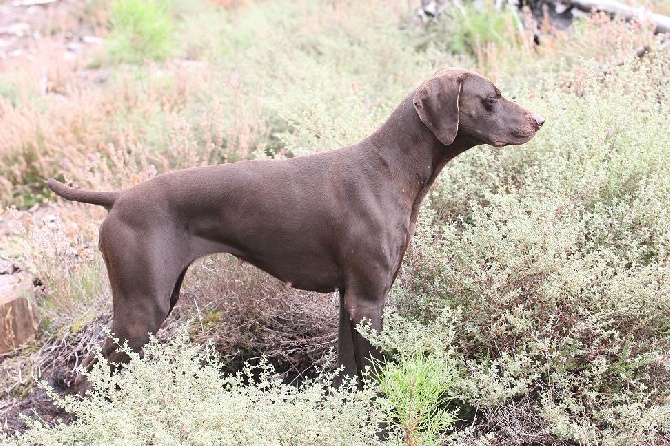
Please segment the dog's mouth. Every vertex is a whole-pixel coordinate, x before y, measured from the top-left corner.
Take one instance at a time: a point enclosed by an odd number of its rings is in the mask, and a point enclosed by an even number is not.
[[[518,140],[523,140],[523,142],[527,142],[529,140],[534,136],[537,131],[538,130],[532,130],[528,131],[518,131],[512,132],[512,137]]]
[[[539,115],[532,115],[532,119],[527,119],[517,124],[520,124],[513,128],[495,130],[488,134],[482,131],[476,132],[478,140],[485,144],[498,148],[510,145],[521,145],[530,141],[540,129],[545,119]]]
[[[544,122],[544,118],[539,115],[533,114],[531,119],[530,119],[523,125],[511,131],[510,133],[511,139],[515,141],[509,144],[523,144],[531,140],[534,136],[540,129]]]
[[[487,143],[490,145],[497,148],[502,147],[509,145],[520,145],[525,143],[532,139],[536,132],[536,131],[514,131],[510,133],[509,138],[505,138],[505,140],[499,139],[494,139]]]
[[[534,125],[530,124],[519,129],[513,130],[511,133],[512,138],[517,142],[512,144],[522,144],[527,142],[533,138],[537,132],[541,127],[540,125]]]

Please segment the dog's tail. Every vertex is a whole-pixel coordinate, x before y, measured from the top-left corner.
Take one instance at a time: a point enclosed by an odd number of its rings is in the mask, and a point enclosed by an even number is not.
[[[70,187],[54,179],[48,179],[46,182],[47,186],[56,194],[68,200],[75,201],[103,206],[108,210],[112,208],[119,195],[119,192],[99,192],[82,190]]]

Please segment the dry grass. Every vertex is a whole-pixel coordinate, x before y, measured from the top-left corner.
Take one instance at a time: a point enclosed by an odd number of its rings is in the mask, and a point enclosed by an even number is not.
[[[233,76],[217,86],[230,101],[225,108],[219,98],[195,115],[189,115],[189,108],[212,86],[211,73],[206,67],[177,64],[167,73],[157,72],[149,73],[146,87],[138,90],[131,74],[123,74],[107,91],[64,83],[60,93],[45,95],[16,108],[0,98],[0,114],[6,124],[0,131],[0,154],[5,166],[0,184],[0,199],[4,204],[31,205],[29,193],[44,191],[42,179],[65,174],[81,186],[103,189],[128,187],[166,170],[247,158],[265,132],[258,101],[249,103],[244,85]],[[26,82],[25,88],[37,82]]]
[[[219,255],[199,260],[190,270],[186,277],[181,298],[171,318],[176,321],[192,317],[191,336],[201,341],[212,341],[228,362],[231,370],[238,370],[244,361],[264,355],[289,380],[297,379],[318,369],[330,366],[328,351],[335,346],[337,316],[337,298],[332,294],[311,293],[293,289],[253,267],[226,255]]]

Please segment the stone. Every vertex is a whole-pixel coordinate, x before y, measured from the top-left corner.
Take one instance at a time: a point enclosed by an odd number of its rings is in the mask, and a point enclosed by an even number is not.
[[[0,275],[0,354],[11,351],[19,347],[32,338],[37,331],[39,321],[37,315],[37,310],[35,302],[35,290],[33,276],[26,272],[19,271],[15,265],[6,266],[4,261],[1,269],[4,273]]]

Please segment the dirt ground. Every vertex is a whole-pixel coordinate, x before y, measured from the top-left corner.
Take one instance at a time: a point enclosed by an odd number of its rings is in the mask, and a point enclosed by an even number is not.
[[[46,338],[38,333],[38,339],[28,343],[20,349],[0,355],[0,379],[6,379],[0,399],[0,427],[7,433],[26,430],[26,423],[22,416],[33,417],[38,416],[46,422],[52,422],[58,419],[68,421],[73,417],[54,405],[43,389],[32,386],[28,392],[21,397],[20,384],[26,382],[26,377],[21,374],[35,373],[35,370],[26,370],[27,364],[38,364],[40,369],[45,365],[41,378],[57,391],[63,393],[72,393],[72,386],[77,350],[68,351],[62,348],[67,344],[65,333],[61,339]],[[4,268],[0,277],[1,282],[19,274],[31,277],[34,295],[39,299],[42,291],[41,279],[31,274],[31,269],[23,253],[20,239],[22,228],[28,225],[48,227],[54,224],[57,208],[52,205],[40,205],[27,210],[15,210],[0,212],[0,261],[5,266],[10,265],[10,268]],[[10,293],[13,287],[0,287],[0,292]],[[11,392],[13,386],[19,392]],[[98,329],[103,325],[97,324]]]
[[[87,9],[86,2],[82,0],[2,0],[0,4],[0,70],[5,71],[31,63],[39,66],[42,62],[41,58],[47,53],[53,58],[60,58],[73,64],[83,65],[90,53],[89,49],[100,46],[103,41],[89,23],[96,23],[95,12]]]

